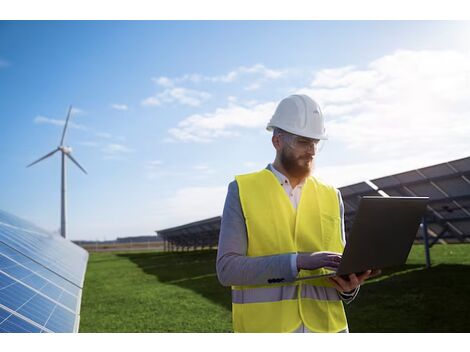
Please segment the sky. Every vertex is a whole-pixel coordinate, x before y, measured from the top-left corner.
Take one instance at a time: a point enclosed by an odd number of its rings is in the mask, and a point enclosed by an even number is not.
[[[279,101],[290,94],[307,94],[319,103],[324,113],[329,140],[316,157],[314,175],[337,187],[468,156],[470,149],[470,22],[430,21],[61,21],[0,21],[0,209],[29,220],[49,231],[57,233],[60,225],[60,157],[58,153],[30,168],[25,166],[58,147],[69,104],[74,107],[64,144],[73,148],[72,156],[88,171],[87,176],[71,163],[67,163],[67,189],[68,237],[73,240],[111,240],[117,237],[151,235],[158,230],[221,215],[228,185],[236,175],[260,170],[275,158],[270,136],[265,128]]]

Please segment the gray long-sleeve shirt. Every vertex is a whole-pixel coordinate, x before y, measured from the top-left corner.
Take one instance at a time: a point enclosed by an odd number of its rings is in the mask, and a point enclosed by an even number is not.
[[[247,250],[247,231],[240,200],[237,181],[232,181],[229,186],[222,217],[218,248],[217,261],[216,265],[218,278],[222,285],[228,286],[235,285],[263,285],[274,280],[282,280],[288,282],[294,281],[298,273],[296,266],[296,253],[290,253],[259,257],[250,257],[246,256]],[[345,242],[344,229],[344,208],[339,190],[338,193],[341,219],[342,223],[341,230],[343,243]],[[359,288],[350,293],[343,293],[339,295],[345,303],[349,303],[356,297]],[[281,184],[286,181],[279,179],[283,176],[270,164],[267,168],[278,178]]]

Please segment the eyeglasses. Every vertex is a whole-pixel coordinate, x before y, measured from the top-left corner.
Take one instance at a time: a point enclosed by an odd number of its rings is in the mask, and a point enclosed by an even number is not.
[[[285,137],[286,142],[292,149],[296,149],[300,151],[306,152],[307,151],[312,150],[316,152],[320,151],[323,145],[323,141],[315,139],[312,139],[300,136],[285,132],[281,132]]]

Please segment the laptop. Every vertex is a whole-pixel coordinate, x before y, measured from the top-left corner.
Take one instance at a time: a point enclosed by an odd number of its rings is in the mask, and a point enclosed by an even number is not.
[[[381,269],[405,264],[425,212],[429,197],[393,197],[363,196],[360,202],[352,228],[342,255],[342,259],[337,271],[323,274],[297,278],[296,281],[322,277],[339,276],[346,278],[352,273],[360,274],[370,269]]]

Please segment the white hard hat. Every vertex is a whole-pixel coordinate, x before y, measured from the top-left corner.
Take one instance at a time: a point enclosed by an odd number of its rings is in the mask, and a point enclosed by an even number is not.
[[[319,105],[312,99],[305,95],[291,95],[280,102],[277,107],[275,112],[267,126],[267,130],[271,131],[276,127],[286,131],[290,133],[309,138],[324,140],[329,139],[325,131],[323,114],[322,113]]]

